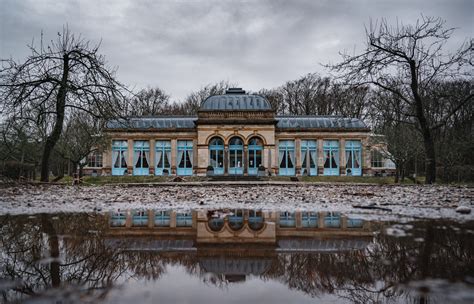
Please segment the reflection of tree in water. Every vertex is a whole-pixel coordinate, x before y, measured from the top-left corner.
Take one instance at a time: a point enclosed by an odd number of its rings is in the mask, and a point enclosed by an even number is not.
[[[322,293],[335,293],[340,297],[349,299],[352,303],[363,303],[398,302],[402,299],[410,298],[411,302],[425,303],[425,298],[409,294],[397,285],[429,278],[439,278],[451,281],[465,280],[474,273],[474,242],[471,235],[459,231],[442,222],[436,223],[425,222],[418,225],[412,230],[413,236],[399,238],[379,233],[374,243],[364,250],[348,252],[330,253],[291,253],[278,255],[278,260],[264,277],[278,280],[284,283],[292,289],[300,290],[312,296],[317,296]]]
[[[166,271],[166,266],[180,265],[185,267],[188,273],[194,274],[197,262],[194,256],[186,253],[169,252],[159,253],[151,251],[128,251],[121,254],[127,264],[129,273],[131,272],[133,278],[149,280],[158,280]]]
[[[166,271],[166,265],[184,265],[189,273],[194,273],[197,264],[192,255],[173,253],[165,253],[130,251],[123,251],[107,244],[104,234],[108,229],[107,217],[101,215],[73,214],[49,215],[43,214],[32,217],[24,216],[6,216],[0,217],[0,254],[2,258],[0,262],[0,278],[13,283],[13,288],[2,292],[4,302],[21,301],[28,297],[44,295],[45,291],[51,289],[56,290],[58,299],[65,296],[74,297],[78,299],[85,297],[92,301],[104,298],[112,286],[121,281],[125,281],[130,278],[150,280],[156,280]],[[67,288],[72,289],[72,294],[60,292]]]
[[[183,266],[188,274],[198,277],[207,284],[222,288],[229,288],[229,282],[238,282],[244,274],[238,273],[229,279],[229,273],[220,273],[217,267],[212,272],[203,268],[203,260],[224,258],[242,262],[246,260],[261,262],[266,261],[265,267],[252,274],[264,280],[277,280],[286,284],[289,288],[299,290],[311,296],[317,296],[323,293],[332,293],[356,303],[372,303],[406,301],[423,303],[426,299],[417,298],[398,288],[399,284],[431,278],[441,278],[454,281],[463,280],[474,273],[474,242],[471,235],[450,227],[450,223],[436,222],[417,223],[415,229],[409,230],[414,236],[399,238],[382,234],[376,235],[375,241],[363,250],[322,253],[271,253],[246,248],[245,252],[239,253],[234,250],[215,253],[213,247],[199,249],[200,254],[192,253],[140,251],[122,251],[108,245],[103,236],[107,228],[107,220],[101,215],[61,215],[57,218],[49,215],[41,215],[31,218],[24,216],[0,216],[1,245],[0,250],[0,277],[17,283],[13,289],[2,291],[3,301],[9,302],[40,294],[51,288],[59,290],[72,286],[77,288],[80,296],[96,299],[103,298],[114,284],[130,279],[157,280],[165,273],[168,265]]]
[[[81,294],[93,297],[104,297],[112,283],[125,271],[124,264],[117,252],[112,251],[103,244],[100,235],[105,223],[100,217],[85,215],[61,215],[57,217],[42,214],[30,219],[24,216],[6,216],[1,219],[1,243],[2,259],[0,263],[0,276],[15,283],[15,287],[8,292],[4,291],[3,295],[6,302],[24,298],[24,296],[34,296],[42,293],[45,289],[59,287],[64,288],[68,287],[79,288]]]

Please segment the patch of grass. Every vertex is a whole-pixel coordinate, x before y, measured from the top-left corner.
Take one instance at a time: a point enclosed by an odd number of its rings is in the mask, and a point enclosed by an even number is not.
[[[97,177],[89,176],[82,177],[83,185],[95,185],[118,184],[123,183],[127,184],[140,183],[158,183],[169,182],[173,180],[176,176],[95,176]],[[183,177],[185,181],[190,182],[195,181],[199,181],[203,179],[202,177],[192,176]],[[72,184],[72,177],[68,176],[60,180],[61,183]]]

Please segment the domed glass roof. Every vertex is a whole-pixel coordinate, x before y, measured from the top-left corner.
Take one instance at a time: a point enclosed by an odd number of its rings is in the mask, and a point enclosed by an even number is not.
[[[261,96],[257,95],[249,95],[245,94],[245,91],[240,88],[232,88],[227,90],[225,95],[216,95],[208,97],[205,101],[201,104],[200,111],[271,111],[272,109],[270,104],[267,99]]]

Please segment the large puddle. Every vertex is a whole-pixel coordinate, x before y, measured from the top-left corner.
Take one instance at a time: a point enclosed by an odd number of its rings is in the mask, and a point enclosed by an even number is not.
[[[254,210],[199,210],[186,212],[169,210],[126,210],[118,213],[68,214],[46,214],[11,216],[1,216],[0,279],[1,303],[223,303],[469,303],[474,303],[474,223],[457,223],[442,221],[384,222],[368,221],[334,212],[277,212]]]

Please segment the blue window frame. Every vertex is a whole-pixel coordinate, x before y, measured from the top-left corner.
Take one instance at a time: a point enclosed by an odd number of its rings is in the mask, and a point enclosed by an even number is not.
[[[301,143],[301,153],[302,167],[301,169],[302,175],[306,175],[315,176],[317,175],[317,141],[315,140],[302,140]],[[308,172],[308,168],[309,166],[309,170]]]
[[[163,211],[155,211],[154,221],[154,225],[158,227],[169,227],[170,225],[170,211],[166,210],[161,210]]]
[[[122,212],[115,212],[117,213],[112,213],[111,216],[110,225],[113,227],[125,227],[126,223],[126,214]]]
[[[192,140],[178,140],[177,145],[177,174],[180,175],[188,175],[186,176],[192,175],[193,171],[193,144]]]
[[[116,140],[112,141],[112,175],[123,175],[127,172],[128,150],[128,144],[126,140]]]
[[[316,212],[302,212],[302,227],[307,228],[317,228],[318,226],[318,213]]]
[[[279,226],[282,228],[287,228],[296,227],[296,223],[295,214],[294,212],[280,212]]]
[[[176,226],[179,227],[192,227],[192,212],[182,212],[176,214]]]
[[[248,147],[248,174],[251,175],[257,175],[258,171],[258,167],[263,164],[263,145],[262,141],[258,138],[254,137],[249,140]]]
[[[133,171],[133,175],[149,175],[149,161],[150,149],[149,142],[147,141],[134,141],[134,156],[133,160],[134,164]]]
[[[224,226],[224,219],[219,217],[213,217],[208,220],[208,224],[209,228],[213,231],[220,231]]]
[[[132,226],[141,227],[146,227],[148,224],[148,212],[144,210],[139,210],[137,211],[133,211],[132,216]]]
[[[162,141],[160,140],[155,142],[155,163],[156,161],[155,175],[163,175],[163,171],[166,169],[169,175],[171,172],[171,142],[169,141]]]
[[[295,145],[293,140],[279,140],[279,175],[287,176],[291,176],[295,175]]]
[[[341,228],[340,213],[334,212],[328,212],[325,217],[324,220],[325,229],[326,228]]]
[[[243,210],[234,210],[233,214],[231,215],[229,215],[228,220],[229,226],[234,230],[238,230],[242,228],[243,226],[244,218],[244,214]]]
[[[209,166],[212,166],[214,169],[214,174],[216,175],[220,175],[224,174],[224,142],[221,138],[217,137],[215,137],[210,140],[209,145]]]
[[[346,169],[346,175],[358,176],[362,176],[361,161],[361,142],[357,140],[348,140],[345,144]]]
[[[324,175],[336,176],[339,175],[339,141],[335,140],[326,140],[323,145],[324,159]]]
[[[263,226],[264,222],[263,215],[261,210],[249,210],[249,214],[248,223],[249,227],[254,230],[260,230]]]
[[[347,227],[350,228],[361,228],[363,227],[364,221],[361,219],[352,218],[348,218],[347,221]]]
[[[229,142],[229,174],[234,175],[242,175],[243,173],[243,140],[238,137],[232,137]]]

